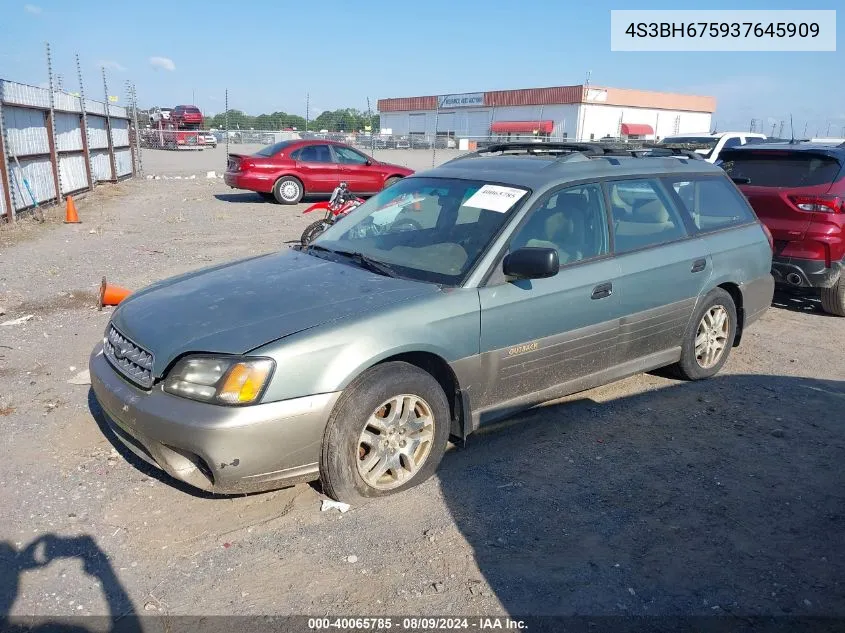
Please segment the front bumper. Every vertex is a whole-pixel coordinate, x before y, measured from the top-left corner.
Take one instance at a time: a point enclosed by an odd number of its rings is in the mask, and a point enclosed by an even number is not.
[[[316,479],[323,431],[340,392],[309,396],[290,400],[242,407],[227,407],[198,402],[165,393],[158,384],[149,392],[137,388],[122,378],[111,366],[102,354],[102,345],[97,345],[91,354],[89,365],[92,388],[114,434],[137,456],[179,480],[206,491],[225,494],[261,491]]]
[[[826,266],[826,262],[822,260],[814,260],[775,256],[772,265],[772,273],[777,284],[792,287],[815,288],[826,288],[833,287],[839,279],[843,269],[843,262],[833,261],[830,267]]]

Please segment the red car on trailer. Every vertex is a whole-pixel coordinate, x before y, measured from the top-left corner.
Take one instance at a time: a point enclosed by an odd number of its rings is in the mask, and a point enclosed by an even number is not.
[[[413,174],[413,170],[400,166],[381,162],[343,143],[324,140],[287,140],[268,146],[251,155],[230,153],[223,181],[232,188],[255,191],[282,204],[297,204],[306,195],[329,195],[342,181],[347,183],[350,191],[361,196],[373,195],[402,178]]]

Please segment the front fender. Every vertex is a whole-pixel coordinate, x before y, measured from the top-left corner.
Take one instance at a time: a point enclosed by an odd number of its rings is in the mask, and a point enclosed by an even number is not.
[[[256,354],[272,356],[278,368],[263,398],[267,402],[342,390],[368,368],[393,356],[410,352],[425,352],[437,355],[448,363],[478,354],[480,329],[478,292],[474,289],[459,289],[448,292],[437,291],[403,302],[386,311],[322,325],[290,336],[256,350]]]

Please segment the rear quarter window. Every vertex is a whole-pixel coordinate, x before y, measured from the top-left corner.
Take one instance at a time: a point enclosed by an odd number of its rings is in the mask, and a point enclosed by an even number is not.
[[[664,184],[676,193],[681,202],[682,209],[686,211],[699,231],[706,232],[749,223],[757,220],[745,200],[732,184],[725,177],[693,177],[680,179],[665,179]]]
[[[839,161],[832,157],[808,152],[798,152],[778,151],[766,152],[754,150],[746,155],[736,152],[726,156],[721,166],[731,178],[748,178],[750,186],[795,188],[831,184],[838,178],[842,167]]]

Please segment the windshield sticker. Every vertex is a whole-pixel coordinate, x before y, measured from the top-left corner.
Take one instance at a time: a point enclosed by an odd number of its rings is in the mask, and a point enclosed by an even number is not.
[[[469,198],[464,204],[465,206],[504,213],[511,209],[516,202],[525,195],[526,191],[521,189],[486,184]]]

